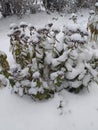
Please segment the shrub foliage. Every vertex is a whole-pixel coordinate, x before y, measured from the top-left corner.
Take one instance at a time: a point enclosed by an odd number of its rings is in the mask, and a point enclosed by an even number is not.
[[[14,59],[16,63],[15,67],[10,69],[10,73],[9,80],[12,87],[15,93],[18,93],[21,97],[25,94],[30,95],[32,98],[41,100],[50,98],[54,93],[63,89],[67,89],[68,91],[78,93],[81,89],[85,87],[87,88],[90,84],[90,83],[94,82],[98,83],[98,69],[97,65],[98,61],[98,56],[96,55],[95,54],[96,50],[92,48],[89,47],[87,39],[88,35],[87,31],[83,30],[81,27],[77,26],[77,23],[76,18],[73,24],[72,25],[74,26],[64,26],[62,31],[57,27],[54,26],[53,23],[50,23],[41,28],[37,28],[32,25],[28,25],[24,22],[21,22],[20,25],[12,24],[10,26],[10,32],[8,35],[10,38],[10,49],[12,53]],[[75,18],[77,17],[74,14]],[[72,17],[73,19],[73,14]]]

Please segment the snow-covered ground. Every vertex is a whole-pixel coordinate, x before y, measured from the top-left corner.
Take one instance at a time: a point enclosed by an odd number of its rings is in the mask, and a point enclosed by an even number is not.
[[[12,93],[9,87],[3,88],[0,89],[0,130],[97,130],[98,128],[98,86],[94,84],[91,84],[93,85],[88,87],[89,91],[84,89],[81,93],[77,94],[73,94],[66,91],[65,90],[60,93],[56,93],[55,96],[47,101],[36,102],[31,99],[31,98],[27,96],[21,97]],[[42,12],[43,13],[39,13],[32,15],[27,15],[25,16],[21,19],[19,19],[15,16],[11,17],[3,18],[0,19],[0,50],[4,51],[7,55],[9,61],[11,65],[14,63],[11,53],[9,51],[9,45],[10,47],[9,39],[7,36],[7,34],[9,30],[9,25],[14,22],[16,23],[20,23],[21,21],[25,21],[25,22],[34,24],[34,25],[39,27],[43,26],[47,23],[52,22],[59,27],[61,27],[64,25],[71,23],[69,19],[71,15],[63,14],[63,16],[62,16],[56,13],[55,14],[47,15],[46,13]],[[79,18],[79,22],[81,23],[82,27],[86,27],[88,17],[88,13],[86,10],[78,14]],[[61,100],[63,108],[59,108],[59,107]],[[80,15],[84,13],[84,16]]]

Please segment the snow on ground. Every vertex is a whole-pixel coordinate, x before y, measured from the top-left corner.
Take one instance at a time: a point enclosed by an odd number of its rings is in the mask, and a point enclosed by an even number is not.
[[[12,93],[9,87],[0,89],[0,130],[98,130],[98,87],[96,84],[92,84],[92,86],[89,86],[89,93],[87,90],[83,91],[79,94],[74,95],[76,94],[69,93],[65,91],[61,92],[62,93],[55,94],[55,96],[47,101],[37,102],[33,101],[30,97],[26,96],[22,98]],[[8,56],[8,59],[11,65],[15,63],[14,62],[11,53],[9,53],[9,39],[7,35],[9,28],[10,23],[20,23],[21,21],[25,21],[25,22],[34,24],[36,26],[42,26],[46,24],[48,22],[54,21],[54,24],[60,27],[65,24],[69,24],[69,23],[73,24],[67,19],[71,16],[64,14],[63,13],[63,17],[56,13],[55,14],[47,15],[47,14],[43,12],[44,13],[40,13],[32,15],[27,15],[21,19],[19,19],[15,16],[11,17],[3,18],[0,19],[0,50],[4,51]],[[79,22],[83,25],[85,26],[87,22],[88,14],[85,10],[84,12],[78,13],[78,15],[80,18]],[[60,110],[59,106],[61,101],[62,101],[62,106],[63,106]],[[81,13],[84,13],[84,17],[81,16]],[[55,20],[58,19],[57,21]]]

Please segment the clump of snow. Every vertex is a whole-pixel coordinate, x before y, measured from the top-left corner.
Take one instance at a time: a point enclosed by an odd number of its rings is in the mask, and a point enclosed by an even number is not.
[[[18,29],[18,25],[15,23],[11,23],[10,25],[10,29],[13,30]]]
[[[29,70],[29,68],[28,67],[24,68],[21,72],[21,74],[24,78],[27,74],[28,76]]]
[[[37,83],[33,81],[31,83],[31,88],[32,88],[36,87]]]
[[[96,1],[95,6],[98,7],[98,2],[97,3]]]
[[[76,33],[72,35],[71,35],[70,39],[73,41],[78,42],[83,42],[83,40],[80,34]]]
[[[30,42],[33,43],[37,44],[39,41],[38,37],[36,36],[38,35],[34,35],[30,38]]]
[[[58,34],[60,32],[60,28],[56,26],[54,26],[53,25],[52,30],[55,34]]]
[[[36,88],[30,88],[29,90],[29,94],[33,94],[36,95],[38,91],[37,90]]]
[[[92,15],[96,14],[95,13],[95,11],[94,10],[90,10],[89,14]]]
[[[2,74],[0,74],[0,87],[2,87],[7,86],[8,82],[4,75]]]
[[[40,77],[40,73],[37,71],[33,73],[33,78],[36,79]]]

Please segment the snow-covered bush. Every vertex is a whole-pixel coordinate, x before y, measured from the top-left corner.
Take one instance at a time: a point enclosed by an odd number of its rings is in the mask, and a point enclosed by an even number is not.
[[[56,27],[51,23],[48,24],[41,28],[37,28],[30,24],[29,25],[22,21],[19,25],[13,24],[10,25],[10,32],[8,35],[10,38],[10,45],[11,45],[10,49],[14,58],[16,62],[16,66],[15,67],[10,69],[10,75],[9,77],[10,83],[14,91],[15,92],[22,96],[25,94],[30,95],[32,98],[42,100],[42,99],[46,99],[50,97],[56,92],[61,90],[62,89],[67,89],[71,92],[75,92],[77,93],[84,87],[88,87],[91,82],[98,82],[98,69],[97,65],[98,57],[95,53],[95,51],[91,50],[93,48],[89,48],[87,40],[88,34],[86,30],[86,29],[81,28],[75,21],[72,25],[68,26],[64,26],[62,31],[57,27]]]
[[[79,45],[82,45],[83,47],[83,44],[87,44],[88,42],[88,33],[85,27],[85,26],[80,27],[82,26],[78,23],[77,22],[77,16],[74,14],[73,13],[71,17],[72,23],[70,21],[70,24],[67,24],[67,25],[63,27],[64,38],[64,42],[69,46],[77,45],[75,46]]]
[[[57,40],[57,36],[60,32],[60,30],[59,29],[54,27],[52,28],[51,28],[53,24],[51,23],[42,28],[36,28],[32,25],[27,25],[27,24],[23,22],[18,26],[15,24],[11,24],[10,27],[10,33],[7,35],[10,36],[10,45],[11,45],[10,49],[15,60],[17,64],[17,67],[11,69],[11,76],[9,77],[10,81],[11,84],[14,89],[15,92],[20,94],[22,96],[23,94],[27,94],[32,96],[33,98],[37,98],[41,100],[41,99],[48,98],[56,91],[56,86],[58,86],[61,82],[63,75],[61,68],[57,67],[55,67],[55,63],[56,65],[56,66],[60,64],[59,62],[57,63],[56,63],[58,58],[59,61],[60,52],[62,55],[63,52],[61,52],[63,50],[57,50],[56,46],[58,46],[59,41]],[[55,85],[53,84],[54,82],[55,84]],[[54,78],[55,76],[55,80]]]
[[[65,79],[66,83],[65,86],[69,91],[77,93],[84,87],[88,87],[91,82],[98,82],[98,69],[96,64],[98,60],[98,56],[95,56],[94,52],[95,51],[90,48],[89,49],[88,40],[88,34],[86,30],[82,25],[82,27],[77,23],[75,22],[69,25],[64,26],[63,29],[64,37],[64,41],[66,45],[66,51],[68,52],[67,56],[67,60],[65,62],[65,66],[66,70],[65,75]]]
[[[9,76],[9,71],[8,73],[9,69],[9,64],[7,60],[7,56],[4,52],[0,51],[0,87],[5,86],[7,86],[7,79]]]
[[[88,29],[90,33],[90,40],[96,42],[98,45],[98,1],[95,5],[95,14],[91,15],[90,16],[88,22],[87,30]]]

